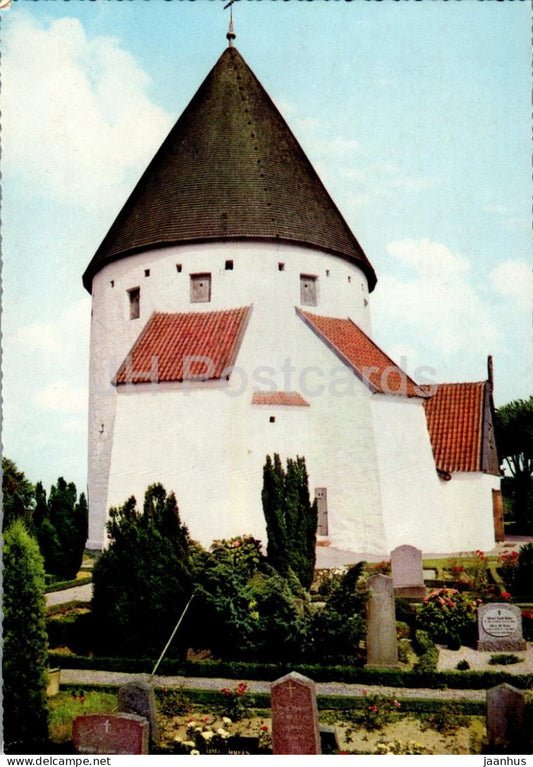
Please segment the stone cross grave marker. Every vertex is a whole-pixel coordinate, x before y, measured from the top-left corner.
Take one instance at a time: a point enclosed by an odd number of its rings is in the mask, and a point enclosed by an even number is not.
[[[154,744],[159,744],[159,732],[157,723],[155,697],[154,690],[150,684],[143,682],[139,682],[133,681],[119,688],[118,695],[118,705],[121,712],[138,715],[147,719],[150,727],[150,739]]]
[[[522,627],[522,615],[519,607],[506,603],[490,603],[478,607],[478,638],[477,649],[481,651],[518,651],[527,649],[527,644],[523,638]]]
[[[271,688],[272,729],[273,755],[316,755],[321,753],[316,696],[314,682],[306,677],[296,672],[291,673],[273,682]]]
[[[391,566],[394,589],[395,596],[412,597],[424,597],[426,592],[425,590],[423,574],[422,553],[420,549],[410,545],[402,545],[394,549],[391,553]]]
[[[378,574],[368,579],[367,584],[370,594],[367,604],[367,633],[366,637],[367,659],[366,665],[370,667],[399,667],[393,582],[391,577]]]
[[[73,744],[75,753],[84,754],[127,755],[148,754],[149,727],[148,722],[145,718],[136,715],[124,713],[120,714],[91,714],[78,717],[73,722]]]
[[[487,690],[487,735],[490,743],[499,743],[511,742],[523,734],[524,710],[524,694],[519,690],[506,683]]]

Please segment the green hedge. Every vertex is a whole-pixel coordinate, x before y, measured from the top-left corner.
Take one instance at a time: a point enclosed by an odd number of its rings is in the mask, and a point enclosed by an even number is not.
[[[85,601],[81,600],[73,600],[68,602],[47,606],[46,613],[47,611],[47,617],[55,616],[69,610],[82,607],[83,608],[87,608],[89,603]]]
[[[77,579],[66,581],[59,581],[52,583],[46,587],[45,592],[47,593],[51,593],[63,591],[72,588],[80,586],[85,585],[92,582],[92,575],[88,575]]]
[[[236,662],[194,661],[183,662],[166,658],[159,667],[157,674],[190,677],[272,681],[292,671],[297,671],[317,682],[335,682],[408,688],[426,687],[436,689],[486,689],[505,682],[522,689],[533,688],[533,677],[529,675],[512,675],[505,672],[482,671],[449,671],[445,672],[429,671],[420,672],[344,666],[325,666],[297,664],[268,664]],[[129,673],[151,673],[155,659],[138,659],[91,657],[49,652],[50,665],[65,668],[88,669]]]

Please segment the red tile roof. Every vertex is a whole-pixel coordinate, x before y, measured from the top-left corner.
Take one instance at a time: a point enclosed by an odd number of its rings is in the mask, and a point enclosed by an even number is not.
[[[214,380],[229,375],[224,371],[234,363],[245,331],[251,308],[245,307],[226,311],[194,313],[154,313],[151,317],[118,371],[115,380],[115,384],[177,381],[190,380]],[[201,357],[205,359],[185,362],[189,357]]]
[[[252,404],[257,405],[284,406],[309,406],[309,404],[299,392],[283,392],[279,391],[271,392],[259,392],[253,392]]]
[[[488,382],[475,382],[473,383],[450,383],[433,386],[434,395],[424,402],[427,424],[437,469],[446,472],[466,472],[482,470],[482,446],[485,391]],[[430,390],[430,386],[423,389]]]
[[[351,319],[325,317],[315,315],[296,309],[297,313],[316,334],[333,350],[342,361],[350,366],[361,380],[374,392],[413,397],[423,397],[427,396],[407,374],[393,362]]]

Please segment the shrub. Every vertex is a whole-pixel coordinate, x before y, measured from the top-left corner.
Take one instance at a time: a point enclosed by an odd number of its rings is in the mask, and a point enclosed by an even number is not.
[[[418,622],[421,627],[426,630],[435,641],[447,643],[450,636],[457,635],[463,642],[469,640],[476,625],[478,600],[466,593],[461,593],[456,589],[445,589],[435,590],[423,600],[423,604],[418,614]]]
[[[392,741],[379,741],[376,745],[375,749],[373,753],[380,755],[387,755],[391,754],[404,755],[413,755],[432,754],[433,752],[419,743],[413,741],[403,742],[397,739]]]
[[[176,500],[174,494],[167,494],[161,484],[149,486],[146,492],[142,511],[138,511],[135,498],[130,498],[121,508],[112,508],[107,527],[110,544],[95,563],[93,574],[94,592],[92,605],[96,629],[100,638],[97,649],[100,653],[118,651],[131,657],[157,657],[171,633],[192,591],[192,580],[188,547],[189,540],[187,528],[182,525]],[[186,650],[186,623],[169,652],[175,654],[184,654]]]
[[[462,671],[470,669],[470,665],[468,661],[466,659],[462,659],[464,660],[459,661],[456,667],[458,671]]]
[[[382,729],[387,724],[398,718],[401,704],[398,700],[377,695],[369,695],[367,694],[362,708],[351,711],[347,716],[349,720],[369,731]]]
[[[36,542],[28,533],[23,522],[19,519],[13,522],[4,537],[3,565],[3,610],[4,614],[3,681],[4,737],[6,753],[31,753],[42,750],[42,743],[48,739],[47,722],[48,718],[46,699],[47,673],[47,638],[45,625],[44,572],[43,562]]]
[[[413,670],[417,673],[422,673],[435,671],[438,663],[439,653],[437,648],[428,633],[424,631],[419,630],[415,632],[413,640],[413,648],[419,657],[419,659],[415,665]]]
[[[533,543],[528,543],[520,549],[518,556],[518,562],[512,589],[512,593],[517,597],[531,596],[533,592]]]
[[[489,663],[491,665],[513,665],[521,662],[525,659],[523,657],[519,657],[514,654],[495,654],[490,656]]]
[[[225,716],[234,722],[240,720],[247,715],[247,709],[253,705],[253,699],[248,693],[248,686],[246,682],[241,682],[233,689],[225,687],[221,689],[223,699],[222,708]]]
[[[463,712],[461,707],[452,702],[444,702],[436,711],[422,716],[422,722],[427,727],[435,730],[443,734],[450,734],[456,731],[459,727],[463,727],[469,725],[469,718]]]

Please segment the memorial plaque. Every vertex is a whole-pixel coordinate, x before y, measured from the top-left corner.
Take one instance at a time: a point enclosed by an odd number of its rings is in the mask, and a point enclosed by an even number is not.
[[[272,731],[273,755],[316,755],[321,753],[318,720],[318,714],[314,684],[311,680],[296,672],[292,672],[271,684]]]
[[[148,754],[149,725],[147,719],[131,714],[90,714],[75,718],[73,725],[73,744],[75,753],[84,754],[127,755]]]
[[[391,577],[379,574],[368,579],[367,584],[370,596],[367,602],[367,632],[366,636],[367,666],[380,668],[390,667],[395,668],[399,666],[393,582]]]
[[[155,696],[153,687],[147,683],[134,681],[127,684],[118,689],[118,698],[119,710],[125,713],[138,715],[148,720],[150,728],[150,740],[155,744],[159,744],[159,733],[157,721]]]
[[[477,649],[481,651],[498,651],[525,650],[527,645],[523,638],[521,609],[516,606],[506,603],[492,603],[478,607],[478,640]]]

